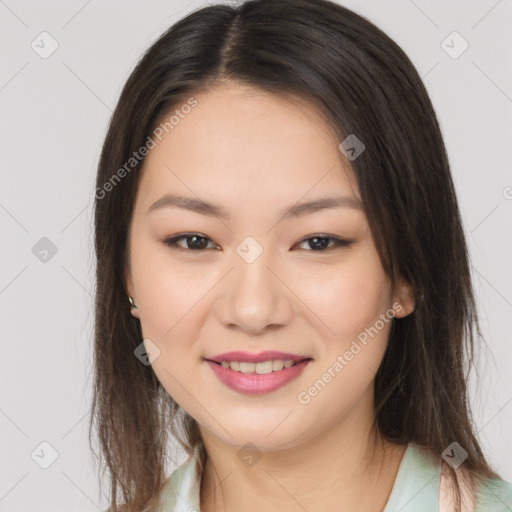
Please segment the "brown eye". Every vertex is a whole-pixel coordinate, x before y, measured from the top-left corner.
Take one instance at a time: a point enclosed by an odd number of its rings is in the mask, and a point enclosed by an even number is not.
[[[300,244],[307,243],[311,251],[318,252],[322,252],[332,248],[341,247],[345,247],[350,246],[353,242],[335,237],[318,235],[304,239]],[[329,245],[331,241],[334,244]]]
[[[213,242],[210,238],[203,236],[199,234],[184,234],[169,238],[164,241],[165,245],[171,247],[175,247],[186,250],[201,251],[212,247],[208,247],[209,242]],[[180,244],[183,240],[185,244]]]

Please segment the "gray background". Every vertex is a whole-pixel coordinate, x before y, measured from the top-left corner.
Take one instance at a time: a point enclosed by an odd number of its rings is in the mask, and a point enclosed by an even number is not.
[[[108,502],[101,500],[87,440],[87,424],[90,407],[93,262],[91,226],[95,171],[108,120],[124,82],[140,55],[170,24],[205,2],[168,1],[138,2],[89,0],[52,2],[0,0],[0,28],[2,53],[0,78],[2,179],[0,191],[0,223],[2,231],[0,278],[0,306],[2,338],[0,419],[1,445],[0,484],[0,511],[102,511]],[[480,354],[481,378],[471,380],[473,410],[480,438],[491,459],[504,478],[512,482],[512,390],[510,333],[512,329],[512,228],[512,178],[509,161],[512,129],[511,0],[386,0],[364,0],[341,2],[376,23],[403,47],[424,79],[439,116],[450,157],[472,259],[474,277],[487,347]],[[40,51],[51,49],[51,40],[37,37],[46,30],[58,44],[57,50],[45,60],[30,46],[34,40]],[[463,40],[450,35],[456,30],[470,45],[463,54]],[[170,471],[183,460],[183,452],[169,467]]]

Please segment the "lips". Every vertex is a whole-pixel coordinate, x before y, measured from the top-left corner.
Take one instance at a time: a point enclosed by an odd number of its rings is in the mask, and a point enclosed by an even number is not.
[[[247,374],[231,370],[230,368],[223,368],[220,364],[210,361],[207,362],[214,374],[221,383],[239,393],[250,395],[256,395],[268,393],[275,391],[297,378],[309,364],[312,361],[308,359],[300,362],[291,367],[267,374],[260,375],[255,373]]]
[[[206,358],[207,361],[215,362],[220,364],[223,361],[227,361],[250,362],[254,363],[263,362],[271,360],[291,360],[295,362],[299,362],[306,359],[311,359],[311,357],[304,355],[300,355],[276,351],[264,351],[256,354],[242,351],[233,351]]]

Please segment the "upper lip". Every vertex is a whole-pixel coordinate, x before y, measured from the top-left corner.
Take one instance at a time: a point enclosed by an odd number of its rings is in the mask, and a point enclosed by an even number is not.
[[[219,363],[226,361],[230,362],[232,361],[255,362],[253,363],[263,362],[271,360],[292,360],[297,362],[306,359],[311,359],[309,356],[286,353],[278,351],[265,351],[258,353],[252,353],[241,351],[233,351],[207,358],[205,359]]]

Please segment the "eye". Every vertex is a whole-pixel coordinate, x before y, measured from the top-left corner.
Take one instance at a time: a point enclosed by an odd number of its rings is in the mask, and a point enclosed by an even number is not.
[[[318,234],[307,238],[298,244],[301,245],[307,243],[312,251],[319,252],[338,247],[347,247],[354,243],[348,240],[341,239],[341,238]],[[334,244],[329,245],[331,241]]]
[[[218,248],[209,237],[204,236],[196,233],[178,235],[164,240],[163,243],[169,247],[176,247],[185,250],[189,250],[199,252],[207,249]],[[335,237],[324,235],[315,235],[305,239],[298,244],[301,245],[307,243],[311,251],[318,252],[324,252],[328,249],[339,247],[349,247],[354,242]],[[209,246],[210,241],[212,245]]]
[[[170,247],[177,247],[186,250],[201,251],[208,248],[208,241],[214,243],[211,239],[205,236],[195,233],[190,234],[184,234],[169,238],[163,241],[164,244]],[[184,241],[184,246],[178,243]]]

